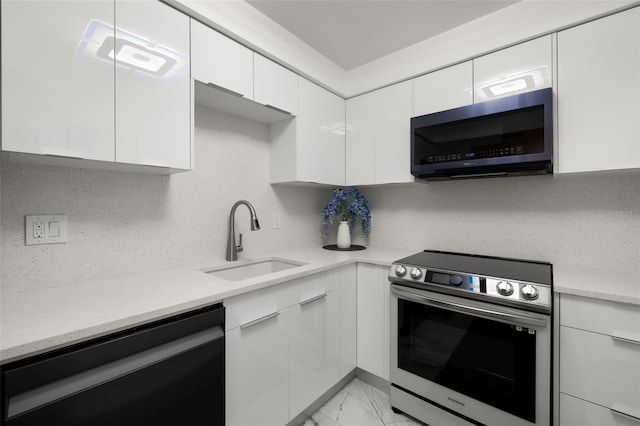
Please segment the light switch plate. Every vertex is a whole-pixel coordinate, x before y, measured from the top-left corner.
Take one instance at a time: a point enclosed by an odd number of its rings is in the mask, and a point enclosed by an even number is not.
[[[66,215],[25,215],[25,245],[31,245],[54,244],[66,243]]]

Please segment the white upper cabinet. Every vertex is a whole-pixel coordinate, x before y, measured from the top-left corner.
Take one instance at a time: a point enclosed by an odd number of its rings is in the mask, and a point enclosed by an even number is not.
[[[47,0],[43,1],[2,1],[2,149],[6,151],[107,161],[114,161],[114,62],[99,49],[99,43],[93,40],[93,36],[113,35],[114,15],[113,1],[72,2]]]
[[[413,182],[413,177],[410,172],[410,119],[412,115],[412,92],[413,88],[411,80],[376,90],[375,95],[375,184]]]
[[[477,58],[473,60],[474,103],[480,102],[549,87],[552,87],[553,41],[553,35],[548,35],[526,42]]]
[[[412,113],[412,81],[406,81],[359,96],[348,100],[346,116],[347,127],[346,154],[346,185],[358,185],[412,182],[413,178],[410,172],[410,120]]]
[[[634,8],[627,11],[584,24],[558,33],[558,167],[560,173],[640,168],[640,8]]]
[[[292,115],[297,115],[298,107],[298,75],[276,63],[254,52],[254,100],[268,107],[277,109]]]
[[[346,186],[368,185],[375,183],[375,151],[374,147],[375,141],[375,100],[374,91],[346,100],[346,148],[345,152],[346,158]]]
[[[473,100],[472,92],[473,70],[472,61],[468,61],[453,66],[430,73],[414,79],[414,97],[413,116],[419,116],[455,108],[472,104]]]
[[[192,66],[191,66],[192,78],[206,84],[210,84],[251,100],[254,98],[253,75],[253,51],[218,32],[192,19],[191,32]]]
[[[191,169],[191,84],[189,72],[189,17],[156,0],[139,1],[116,1],[116,57],[117,61],[115,78],[116,120],[116,162],[181,169]]]
[[[301,77],[299,81],[299,103],[298,116],[293,119],[275,123],[270,126],[271,146],[271,183],[307,182],[334,185],[345,185],[345,100]]]
[[[158,1],[97,1],[86,2],[50,1],[2,1],[2,56],[3,150],[8,151],[10,160],[69,166],[160,173],[191,169],[191,84],[189,74],[189,18]]]

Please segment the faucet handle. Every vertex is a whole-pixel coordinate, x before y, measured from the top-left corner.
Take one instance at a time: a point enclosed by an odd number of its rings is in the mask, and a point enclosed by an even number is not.
[[[238,252],[242,252],[243,250],[242,242],[242,238],[243,234],[241,233],[239,233],[239,241],[237,246],[236,247],[236,251]]]

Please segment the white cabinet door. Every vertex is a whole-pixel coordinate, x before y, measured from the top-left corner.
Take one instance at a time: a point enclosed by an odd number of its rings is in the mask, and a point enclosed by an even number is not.
[[[560,391],[605,407],[612,408],[636,417],[640,418],[640,408],[637,404],[640,400],[640,342],[622,341],[610,336],[562,326],[560,330],[560,342],[561,346],[560,361]]]
[[[483,56],[473,60],[474,86],[474,104],[484,101],[549,87],[552,87],[553,42],[553,35],[548,35],[526,42]]]
[[[338,285],[336,290],[340,303],[340,365],[339,376],[340,380],[356,368],[357,358],[357,317],[355,308],[357,305],[357,266],[354,264],[342,267],[338,271]]]
[[[3,1],[1,17],[2,59],[2,150],[15,152],[64,156],[106,161],[114,161],[114,63],[99,48],[108,37],[113,37],[114,23],[113,1],[72,2],[47,0],[43,1]]]
[[[367,185],[375,183],[375,102],[374,93],[372,92],[346,100],[346,164],[345,177],[347,186]]]
[[[277,426],[285,425],[289,420],[288,325],[288,310],[283,310],[278,315],[248,326],[235,328],[227,332],[225,344],[226,350],[226,377],[225,382],[226,396],[226,426],[270,425]]]
[[[292,182],[308,182],[343,186],[345,181],[345,100],[302,78],[299,81],[299,105],[298,116],[293,119],[272,124],[270,128],[271,148],[270,160],[271,168],[271,183]]]
[[[304,181],[338,185],[345,185],[345,100],[302,78],[299,85],[300,96],[299,103],[298,132],[298,153],[297,162],[298,174]]]
[[[375,166],[375,184],[413,182],[414,180],[410,170],[410,119],[412,115],[412,81],[406,81],[375,91]]]
[[[572,28],[558,33],[558,165],[560,173],[639,168],[640,164],[640,7],[626,11]]]
[[[390,380],[389,370],[390,356],[390,286],[388,282],[388,268],[375,265],[359,263],[357,267],[357,366],[386,380]]]
[[[298,75],[276,63],[258,54],[254,53],[254,100],[259,103],[296,116],[298,112]]]
[[[468,61],[418,77],[414,79],[413,116],[419,116],[442,111],[472,104],[473,102],[472,90],[473,80],[473,70],[472,61]]]
[[[191,28],[192,60],[192,78],[206,84],[210,83],[218,87],[222,88],[249,99],[253,99],[254,92],[253,83],[253,52],[244,46],[208,27],[192,19]]]
[[[139,1],[116,1],[116,8],[116,60],[115,93],[116,105],[116,162],[183,169],[191,169],[191,85],[189,73],[189,17],[162,3],[154,0]]]
[[[346,185],[356,185],[413,182],[413,177],[410,173],[410,122],[412,106],[412,81],[407,81],[347,100],[346,121],[347,138],[346,143]]]
[[[333,291],[326,291],[306,298],[291,308],[289,328],[290,405],[289,418],[294,418],[339,381],[340,355],[340,301],[337,294]],[[326,274],[320,274],[308,279],[316,280],[321,279],[332,279]]]
[[[561,393],[560,395],[559,424],[561,426],[638,426],[638,421],[626,416],[619,412]]]

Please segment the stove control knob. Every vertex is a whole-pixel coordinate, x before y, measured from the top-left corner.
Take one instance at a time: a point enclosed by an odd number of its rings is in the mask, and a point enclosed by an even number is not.
[[[452,275],[450,279],[450,282],[453,286],[457,286],[456,287],[461,285],[463,280],[461,276],[457,275]]]
[[[514,291],[514,287],[513,286],[510,282],[504,281],[499,281],[496,286],[497,293],[503,296],[508,296],[512,295]]]
[[[421,270],[417,268],[413,268],[410,273],[411,278],[416,279],[417,279],[421,278],[422,274],[422,272]]]
[[[399,266],[396,266],[395,271],[396,276],[403,277],[405,276],[407,271],[405,267],[401,265],[397,265]]]
[[[539,294],[538,290],[533,286],[528,284],[521,287],[520,292],[521,296],[526,300],[528,300],[532,301],[537,299],[539,295]]]

